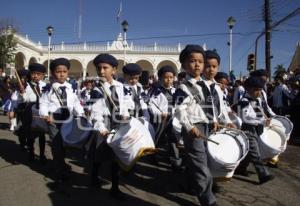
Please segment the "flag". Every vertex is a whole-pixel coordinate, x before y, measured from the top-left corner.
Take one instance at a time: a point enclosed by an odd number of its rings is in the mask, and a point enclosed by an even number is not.
[[[119,9],[117,15],[117,22],[120,22],[122,10],[122,1],[120,1],[120,4]]]

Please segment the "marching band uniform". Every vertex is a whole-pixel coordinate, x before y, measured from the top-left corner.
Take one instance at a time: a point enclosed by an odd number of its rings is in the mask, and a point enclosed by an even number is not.
[[[84,112],[83,108],[77,96],[74,92],[71,84],[66,81],[62,83],[55,82],[51,85],[47,85],[44,89],[42,96],[40,100],[40,108],[39,112],[40,116],[45,117],[53,116],[54,122],[55,123],[49,124],[49,136],[52,141],[52,152],[55,170],[56,176],[58,182],[63,181],[67,179],[66,172],[67,166],[64,159],[65,154],[64,153],[63,142],[61,134],[60,129],[64,121],[70,118],[70,115],[73,114],[79,116],[83,116]],[[69,70],[70,66],[70,62],[66,59],[62,58],[54,59],[50,64],[50,68],[52,72],[55,71],[56,67],[60,65],[65,65]]]
[[[102,132],[109,132],[118,126],[123,117],[129,117],[128,109],[124,100],[124,89],[123,84],[115,80],[112,80],[111,84],[108,82],[101,82],[100,87],[95,87],[91,95],[95,102],[92,106],[91,114],[91,118],[93,125],[94,129],[96,132],[95,134],[88,152],[89,162],[90,167],[89,174],[91,179],[90,182],[93,186],[99,186],[100,182],[98,178],[98,171],[100,166],[103,162],[107,161],[111,162],[111,169],[112,185],[110,193],[113,197],[120,199],[124,198],[119,188],[119,176],[120,168],[116,160],[115,155],[113,151],[107,144],[106,139],[98,134]],[[94,60],[94,64],[98,70],[99,63],[106,63],[116,68],[118,64],[117,60],[112,56],[108,54],[99,54]],[[112,100],[109,100],[108,96],[110,96]]]
[[[182,162],[177,145],[181,136],[176,135],[173,129],[172,121],[175,110],[174,103],[174,96],[176,89],[172,86],[166,89],[163,85],[161,81],[160,84],[153,88],[150,94],[149,108],[152,118],[151,118],[154,125],[158,128],[165,130],[166,131],[161,132],[161,135],[165,135],[168,143],[169,148],[170,158],[171,164],[174,169],[180,169]],[[175,69],[169,66],[164,66],[158,71],[158,75],[161,80],[163,75],[167,72],[173,73],[174,77],[176,74]],[[162,114],[167,114],[167,118],[165,119],[166,123],[165,128],[161,128],[159,124],[162,124]],[[160,136],[155,138],[161,138]]]
[[[265,167],[261,158],[258,144],[258,140],[259,136],[263,133],[263,130],[265,122],[265,118],[263,110],[259,103],[259,99],[251,97],[248,92],[246,92],[244,98],[241,99],[238,104],[238,108],[239,106],[241,111],[239,114],[243,122],[242,125],[242,129],[248,137],[249,141],[249,151],[246,157],[239,165],[236,171],[237,174],[241,174],[247,176],[247,168],[250,162],[253,163],[259,179],[259,183],[262,184],[274,178],[274,176],[270,174],[266,167]],[[260,78],[254,77],[250,77],[245,81],[245,85],[248,91],[251,88],[263,88],[265,82]]]
[[[184,128],[182,133],[184,142],[185,150],[187,154],[186,167],[187,176],[189,185],[195,190],[198,199],[201,205],[216,205],[216,199],[212,191],[213,178],[207,164],[207,159],[206,148],[204,139],[191,136],[189,132],[195,127],[204,135],[207,136],[209,131],[208,126],[209,120],[205,113],[205,106],[208,97],[204,96],[203,89],[204,82],[196,79],[187,74],[185,81],[181,84],[175,94],[176,106],[175,115]],[[205,53],[201,46],[195,45],[187,45],[184,50],[180,54],[180,61],[182,65],[190,55],[192,53],[198,53],[202,54],[205,60]]]
[[[144,100],[144,94],[143,96],[144,91],[142,87],[139,83],[138,83],[134,85],[127,84],[129,83],[125,81],[124,86],[124,100],[131,116],[138,118],[139,117],[144,117],[145,120],[149,122],[150,120],[150,116],[148,111],[148,107]],[[130,76],[141,75],[142,71],[142,69],[139,65],[131,63],[129,63],[123,67],[123,73],[126,75]]]
[[[38,83],[32,81],[28,82],[24,92],[25,93],[21,93],[21,97],[24,103],[26,103],[25,111],[24,112],[24,116],[22,117],[25,131],[24,132],[28,135],[27,138],[27,142],[29,153],[29,159],[30,161],[34,160],[34,142],[36,137],[40,138],[39,139],[40,157],[40,161],[44,163],[46,161],[45,152],[45,134],[38,132],[31,131],[31,129],[30,125],[32,121],[32,107],[34,104],[36,109],[40,108],[39,107],[39,101],[41,94],[42,89],[46,86],[46,83],[40,80]],[[38,72],[45,73],[46,69],[43,65],[36,63],[29,65],[29,69],[30,73],[33,72]]]

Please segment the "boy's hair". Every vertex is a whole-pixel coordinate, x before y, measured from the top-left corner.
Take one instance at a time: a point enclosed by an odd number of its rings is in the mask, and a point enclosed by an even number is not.
[[[142,71],[142,69],[138,64],[134,63],[128,63],[130,64],[126,64],[123,68],[122,70],[124,74],[126,74],[130,76],[139,75],[141,75]]]
[[[158,73],[158,77],[161,78],[163,78],[161,77],[165,74],[163,73],[169,72],[173,73],[174,76],[176,76],[176,72],[174,68],[170,66],[166,65],[168,66],[164,66],[159,69]]]
[[[207,50],[206,52],[205,50],[206,60],[212,59],[216,59],[218,63],[219,66],[220,64],[220,59],[221,61],[220,57],[216,51],[212,50]]]
[[[244,83],[245,88],[248,89],[254,88],[263,89],[265,85],[266,82],[260,77],[249,77]]]
[[[113,67],[117,67],[118,66],[118,62],[116,58],[113,56],[109,54],[105,53],[104,54],[100,54],[94,58],[93,63],[95,65],[96,69],[100,63],[105,63],[109,64]]]
[[[205,56],[206,57],[204,49],[199,45],[186,45],[186,46],[181,52],[179,56],[179,60],[182,65],[188,57],[193,53],[201,53],[203,56],[205,60]]]
[[[66,66],[69,71],[70,67],[70,61],[68,59],[64,58],[58,58],[50,62],[50,68],[51,72],[53,72],[57,66],[62,65]]]
[[[215,80],[218,81],[222,79],[227,79],[227,81],[229,77],[227,73],[223,72],[218,72],[215,77]]]

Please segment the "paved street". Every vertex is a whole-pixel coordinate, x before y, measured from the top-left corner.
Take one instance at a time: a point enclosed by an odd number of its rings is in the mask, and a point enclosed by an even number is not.
[[[88,180],[87,175],[83,168],[85,167],[86,163],[81,151],[70,149],[67,150],[67,159],[72,168],[70,185],[66,186],[65,191],[53,191],[51,152],[48,144],[46,152],[46,156],[50,159],[45,166],[40,165],[38,161],[32,163],[28,163],[26,154],[20,150],[17,137],[12,134],[7,128],[8,126],[6,117],[0,115],[0,206],[60,206],[64,205],[79,206],[85,205],[92,206],[96,205],[107,206],[122,205],[127,206],[137,206],[141,205],[148,206],[164,205],[165,206],[192,205],[197,205],[197,199],[184,193],[180,186],[184,178],[183,174],[172,172],[163,152],[161,153],[158,165],[154,165],[148,158],[144,158],[135,168],[130,174],[121,176],[122,187],[121,188],[128,196],[127,202],[119,202],[110,198],[108,191],[110,182],[107,180],[107,184],[100,189],[90,189],[88,186]],[[219,205],[224,206],[238,205],[240,206],[249,205],[258,206],[263,205],[294,206],[299,205],[300,199],[300,147],[289,145],[287,150],[281,157],[280,166],[276,169],[270,168],[271,172],[276,175],[276,179],[263,185],[257,185],[257,177],[253,173],[249,178],[235,177],[229,182],[221,183],[225,190],[222,194],[217,195]],[[106,179],[109,172],[105,171],[100,174]],[[36,154],[38,154],[37,148],[36,146]],[[254,171],[252,167],[250,171]]]

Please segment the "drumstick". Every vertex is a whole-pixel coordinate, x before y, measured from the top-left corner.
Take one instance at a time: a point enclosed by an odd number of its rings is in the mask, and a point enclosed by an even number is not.
[[[217,125],[222,128],[231,129],[239,132],[243,132],[245,131],[235,128],[231,128],[224,125]]]
[[[217,145],[219,145],[219,143],[215,141],[208,138],[206,138],[200,137],[202,138],[206,141],[209,141]]]

